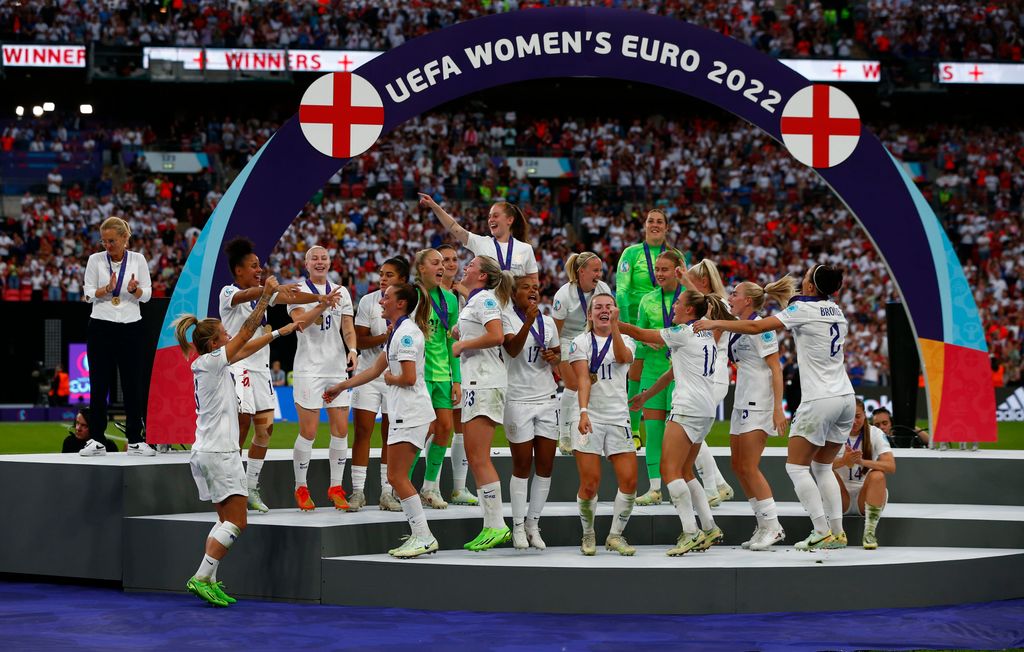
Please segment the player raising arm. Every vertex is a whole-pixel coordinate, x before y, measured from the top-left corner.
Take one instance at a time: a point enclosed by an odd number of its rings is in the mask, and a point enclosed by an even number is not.
[[[382,315],[394,325],[385,344],[385,349],[371,366],[353,377],[327,389],[323,397],[325,401],[332,401],[343,391],[369,383],[382,376],[388,388],[387,402],[391,423],[388,439],[388,469],[389,479],[410,525],[411,534],[402,545],[388,551],[391,556],[402,558],[411,558],[436,551],[439,545],[429,529],[420,498],[409,478],[411,465],[425,445],[430,426],[435,417],[424,378],[425,362],[425,341],[423,330],[426,324],[417,324],[408,318],[417,303],[422,300],[419,289],[403,282],[388,286],[381,299]]]
[[[206,540],[204,557],[194,576],[187,581],[186,589],[215,606],[225,606],[236,601],[226,594],[216,576],[218,565],[247,524],[247,483],[240,456],[238,402],[230,366],[262,349],[279,336],[289,334],[297,327],[294,323],[253,339],[278,284],[274,277],[269,276],[250,315],[240,326],[235,336],[231,337],[220,320],[213,318],[200,320],[193,315],[183,315],[174,322],[176,338],[187,359],[195,352],[199,355],[191,364],[197,415],[195,439],[190,460],[190,466],[201,500],[214,502],[217,519]],[[194,326],[190,343],[186,333]]]
[[[718,328],[738,334],[754,335],[786,328],[793,332],[800,366],[803,396],[792,423],[789,441],[786,469],[792,480],[797,496],[812,520],[813,530],[808,537],[794,546],[800,550],[846,547],[847,537],[843,531],[841,493],[832,465],[837,453],[846,441],[855,417],[854,392],[845,368],[843,347],[848,328],[843,311],[828,298],[842,288],[843,272],[827,265],[815,265],[806,272],[802,282],[802,296],[794,297],[787,308],[775,316],[757,320],[726,321],[718,320],[700,321],[693,326],[696,332]]]

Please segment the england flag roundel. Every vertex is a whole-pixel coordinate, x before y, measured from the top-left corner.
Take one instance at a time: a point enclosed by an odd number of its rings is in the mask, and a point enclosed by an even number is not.
[[[322,153],[335,158],[348,159],[363,153],[373,146],[381,134],[384,121],[384,112],[382,98],[373,86],[365,79],[352,73],[337,72],[324,75],[311,83],[302,97],[299,112],[301,130],[310,145]]]
[[[852,154],[858,144],[861,130],[861,123],[858,110],[850,97],[842,91],[832,86],[821,84],[816,84],[802,89],[792,96],[783,109],[780,122],[780,129],[784,143],[794,158],[806,165],[816,168],[829,168],[840,164]]]

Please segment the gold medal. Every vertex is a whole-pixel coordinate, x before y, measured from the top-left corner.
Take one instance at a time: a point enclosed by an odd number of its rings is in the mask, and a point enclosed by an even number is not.
[[[120,305],[120,298],[116,296],[112,298],[112,305],[116,306]]]
[[[268,335],[272,334],[273,329],[271,325],[267,324],[263,326],[263,330],[264,334]]]
[[[315,323],[318,325],[322,325],[324,323],[324,319],[322,315],[320,315],[315,319]]]
[[[592,384],[597,382],[598,380],[598,374],[596,373],[590,373],[589,376]]]

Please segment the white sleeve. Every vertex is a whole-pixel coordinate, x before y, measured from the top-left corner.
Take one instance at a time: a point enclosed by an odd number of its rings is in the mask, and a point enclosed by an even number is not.
[[[478,302],[478,314],[480,318],[480,323],[485,326],[492,321],[502,319],[501,310],[496,298],[489,296]]]
[[[353,316],[354,312],[351,297],[347,288],[341,285],[341,302],[340,309],[342,315]]]
[[[398,337],[397,346],[394,353],[395,359],[399,361],[416,361],[419,355],[422,355],[424,350],[424,339],[422,334],[412,334],[407,332],[402,334]]]
[[[470,250],[475,256],[486,255],[493,257],[495,256],[495,251],[488,252],[486,247],[492,242],[490,238],[486,237],[467,231],[468,237],[466,244],[466,248]]]
[[[633,354],[635,355],[637,345],[635,340],[630,337],[625,335],[621,335],[623,341]]]
[[[759,357],[763,358],[779,351],[779,346],[778,339],[773,331],[767,331],[758,335],[750,335],[749,337],[754,338],[756,343],[755,346],[758,353]]]
[[[884,433],[878,428],[870,425],[870,433],[872,446],[873,460],[877,460],[885,453],[891,453],[892,451],[891,447]]]
[[[585,361],[589,362],[590,352],[590,333],[584,333],[574,339],[570,345],[568,360],[571,363],[577,361]]]
[[[528,275],[540,273],[533,246],[528,243],[523,243],[528,253],[528,256],[525,267],[525,273]]]
[[[360,299],[356,310],[354,322],[356,326],[371,327],[369,295],[367,295]]]
[[[809,310],[803,302],[797,302],[789,305],[786,309],[779,312],[775,315],[788,330],[809,322],[810,314]]]
[[[552,317],[564,321],[568,315],[568,308],[567,304],[568,294],[568,288],[570,288],[570,284],[565,284],[558,290],[554,296],[552,311]]]
[[[693,336],[692,330],[679,324],[676,324],[670,327],[659,330],[662,339],[666,345],[672,349],[681,347],[686,345],[687,341]]]
[[[219,310],[222,321],[229,313],[235,309],[235,305],[232,305],[232,297],[235,292],[240,290],[233,285],[228,285],[221,289],[220,298],[220,305]]]
[[[560,339],[556,328],[553,319],[545,315],[540,316],[544,320],[545,330],[545,348],[556,348],[560,346]]]
[[[87,263],[84,279],[84,294],[86,301],[91,302],[96,298],[95,293],[100,286],[105,284],[101,282],[100,271],[99,257],[95,256],[90,256]]]
[[[139,253],[139,271],[136,279],[138,286],[142,291],[141,296],[136,300],[140,303],[144,303],[149,301],[152,295],[152,285],[148,263],[143,254]]]

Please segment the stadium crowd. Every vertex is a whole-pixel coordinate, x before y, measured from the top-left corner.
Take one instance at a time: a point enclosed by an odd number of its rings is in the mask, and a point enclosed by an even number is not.
[[[415,37],[472,18],[500,12],[556,6],[588,6],[633,9],[677,18],[713,29],[779,57],[876,57],[1021,60],[1022,2],[911,2],[904,0],[874,0],[836,3],[813,0],[724,0],[571,0],[567,3],[542,0],[402,0],[395,2],[320,0],[316,2],[251,2],[247,0],[172,0],[161,2],[86,0],[25,0],[0,4],[0,40],[59,43],[100,43],[117,46],[177,45],[215,47],[389,49]]]
[[[776,143],[742,121],[701,118],[678,122],[658,117],[641,120],[527,118],[511,114],[458,113],[417,118],[385,138],[376,149],[351,163],[309,201],[267,261],[272,272],[288,280],[302,276],[302,253],[314,243],[328,244],[334,259],[334,281],[346,284],[357,298],[374,289],[375,271],[385,258],[446,241],[439,224],[414,203],[420,188],[446,203],[477,232],[486,233],[486,207],[504,197],[526,208],[541,261],[543,294],[550,299],[564,280],[563,261],[573,250],[594,249],[606,262],[606,278],[612,282],[619,251],[641,237],[638,228],[644,207],[663,206],[672,218],[671,240],[698,260],[704,256],[718,261],[727,283],[752,278],[763,282],[804,269],[808,258],[852,266],[842,300],[852,321],[848,349],[854,382],[884,383],[887,368],[883,304],[896,295],[887,271],[861,228],[814,173],[793,161]],[[199,230],[221,197],[223,186],[277,127],[270,122],[221,119],[169,126],[162,142],[210,154],[224,174],[170,175],[152,173],[135,152],[158,139],[149,127],[87,128],[50,119],[8,124],[3,130],[5,149],[23,149],[39,142],[46,152],[59,142],[65,149],[96,148],[118,154],[99,180],[65,185],[57,169],[50,173],[45,193],[23,195],[18,216],[9,216],[0,230],[0,281],[5,299],[80,300],[83,262],[96,247],[96,226],[110,214],[124,215],[134,230],[133,244],[151,260],[155,297],[168,296]],[[963,262],[983,317],[994,356],[1006,365],[1006,382],[1020,381],[1024,307],[1024,239],[1020,231],[1024,161],[1024,135],[1009,129],[974,130],[939,124],[916,130],[884,125],[875,130],[896,156],[928,165],[935,180],[923,184]],[[506,153],[567,157],[576,160],[577,183],[528,179]]]

